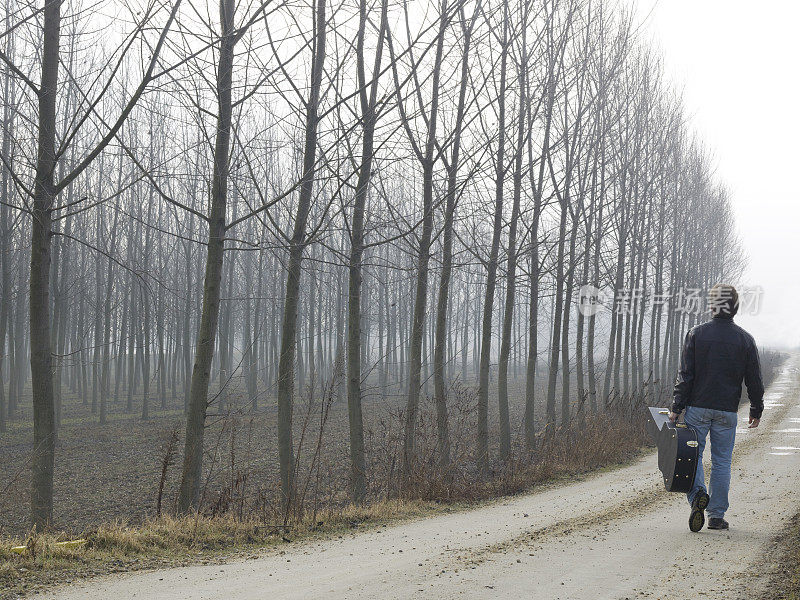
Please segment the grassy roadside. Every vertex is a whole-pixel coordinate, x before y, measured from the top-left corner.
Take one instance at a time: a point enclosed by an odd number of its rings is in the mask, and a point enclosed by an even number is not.
[[[517,473],[511,486],[488,482],[481,493],[472,498],[441,502],[416,499],[406,500],[397,499],[374,502],[362,507],[349,505],[296,519],[288,526],[251,519],[237,519],[229,514],[213,517],[197,515],[178,518],[167,516],[146,520],[134,526],[123,522],[103,524],[82,534],[87,543],[77,548],[60,547],[57,542],[69,539],[65,534],[51,533],[0,539],[0,599],[7,600],[36,593],[53,586],[95,576],[143,569],[223,562],[236,559],[255,558],[260,550],[277,549],[290,543],[341,536],[356,530],[365,530],[416,518],[432,516],[476,507],[508,496],[508,490],[518,493],[560,485],[600,474],[630,464],[648,450],[639,437],[637,446],[616,445],[619,451],[603,455],[602,462],[587,463],[568,460],[568,456],[556,454],[546,467],[524,474]],[[10,547],[27,544],[30,549],[22,554],[11,553]],[[506,494],[497,493],[505,488]]]
[[[800,512],[792,520],[789,525],[777,539],[775,551],[766,566],[767,572],[770,582],[767,593],[761,600],[800,600]]]
[[[322,539],[369,527],[379,527],[396,521],[458,510],[460,505],[438,505],[430,502],[397,500],[363,507],[348,506],[336,512],[319,513],[315,522],[306,520],[287,527],[224,516],[210,518],[198,515],[179,518],[164,516],[131,526],[121,522],[105,524],[83,534],[86,544],[76,548],[60,546],[56,542],[67,540],[65,536],[57,533],[33,534],[26,539],[0,539],[0,599],[5,600],[39,592],[48,587],[100,575],[152,568],[214,563],[240,558],[255,557],[256,552],[303,540]],[[10,550],[16,545],[27,545],[28,549],[20,555]]]

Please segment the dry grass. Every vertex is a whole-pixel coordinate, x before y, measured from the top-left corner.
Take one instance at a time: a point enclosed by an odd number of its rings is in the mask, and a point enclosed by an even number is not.
[[[77,548],[66,548],[56,543],[68,538],[63,534],[34,532],[25,538],[8,538],[0,540],[0,598],[10,598],[78,578],[145,568],[217,561],[244,555],[302,539],[329,536],[366,526],[377,526],[401,519],[406,519],[454,509],[455,507],[420,501],[393,500],[360,507],[349,505],[341,509],[318,512],[314,521],[309,516],[286,527],[251,519],[241,520],[230,515],[212,517],[196,515],[179,518],[171,516],[149,519],[136,526],[121,522],[105,524],[85,533],[86,544]],[[13,553],[10,547],[24,545],[29,548],[22,554]]]

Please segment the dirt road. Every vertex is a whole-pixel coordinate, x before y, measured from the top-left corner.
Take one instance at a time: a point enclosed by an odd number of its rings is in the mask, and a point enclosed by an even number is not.
[[[703,531],[694,535],[688,531],[688,507],[682,495],[664,493],[653,454],[632,465],[569,485],[499,502],[476,510],[415,521],[327,541],[292,545],[254,559],[224,565],[200,566],[111,577],[65,587],[47,596],[60,600],[97,599],[222,600],[317,598],[508,598],[569,599],[628,598],[681,599],[697,597],[719,599],[755,598],[766,582],[760,575],[770,560],[771,539],[800,507],[800,356],[792,358],[766,394],[767,407],[761,428],[747,431],[747,406],[741,412],[733,469],[729,532]]]

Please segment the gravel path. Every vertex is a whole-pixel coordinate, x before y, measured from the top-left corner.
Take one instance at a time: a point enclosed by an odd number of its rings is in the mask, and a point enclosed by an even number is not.
[[[742,410],[733,467],[729,532],[703,531],[695,535],[688,531],[688,508],[682,495],[664,493],[653,453],[629,466],[568,485],[510,499],[470,511],[424,519],[324,541],[297,544],[250,559],[223,565],[207,565],[113,576],[67,586],[44,596],[62,600],[97,599],[220,600],[335,598],[539,598],[543,599],[708,598],[729,600],[757,597],[765,583],[760,575],[770,559],[772,540],[799,507],[800,479],[800,356],[792,357],[766,395],[767,408],[760,428],[747,431],[747,406]]]

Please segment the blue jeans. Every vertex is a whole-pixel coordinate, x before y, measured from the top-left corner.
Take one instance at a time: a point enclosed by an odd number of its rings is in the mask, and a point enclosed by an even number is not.
[[[688,406],[684,418],[686,424],[696,430],[699,444],[699,459],[693,488],[687,495],[690,505],[698,492],[706,490],[702,459],[707,437],[710,432],[712,466],[710,478],[710,500],[706,510],[710,518],[722,518],[729,506],[729,492],[731,473],[731,462],[738,417],[737,413],[713,409]]]

